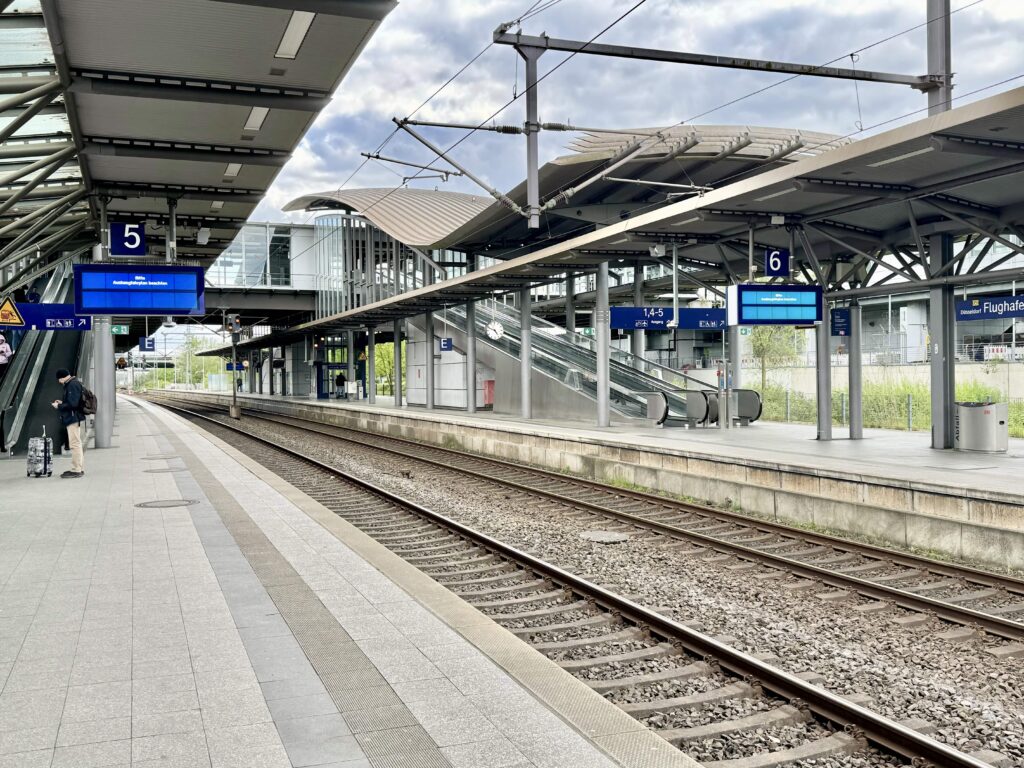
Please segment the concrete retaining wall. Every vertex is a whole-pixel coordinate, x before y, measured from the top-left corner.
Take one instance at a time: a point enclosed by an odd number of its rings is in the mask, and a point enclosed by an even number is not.
[[[1024,497],[889,480],[790,465],[734,461],[671,448],[639,449],[614,440],[584,440],[544,431],[543,425],[524,430],[521,425],[482,421],[470,423],[438,413],[398,412],[367,407],[325,408],[311,402],[238,397],[244,409],[305,418],[566,472],[600,481],[626,484],[720,504],[730,503],[741,510],[787,523],[811,523],[820,528],[863,535],[879,541],[939,552],[976,563],[1024,570]],[[226,405],[231,396],[191,392],[182,400],[193,402],[200,399]]]

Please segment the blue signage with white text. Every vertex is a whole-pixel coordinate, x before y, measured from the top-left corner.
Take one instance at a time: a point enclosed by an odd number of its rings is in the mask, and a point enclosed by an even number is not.
[[[75,310],[77,314],[146,316],[151,315],[201,315],[205,313],[204,292],[204,272],[201,267],[181,266],[159,266],[149,265],[136,267],[102,263],[74,264],[75,294]]]
[[[24,322],[23,326],[16,326],[25,330],[74,331],[84,331],[91,330],[92,324],[92,318],[88,316],[78,317],[75,312],[75,305],[61,303],[51,304],[17,303],[16,307]]]
[[[111,222],[110,227],[110,252],[112,256],[146,256],[145,228],[143,223],[137,223]]]
[[[790,267],[790,254],[788,249],[765,248],[765,253],[764,274],[769,277],[790,277],[791,272]]]
[[[453,338],[441,338],[439,347],[440,351],[454,351]]]
[[[965,321],[1024,317],[1024,296],[1002,296],[1000,297],[980,297],[956,302],[955,313],[957,321]]]
[[[849,337],[851,325],[851,313],[849,307],[833,308],[830,314],[831,336]]]
[[[668,330],[672,328],[671,322],[673,313],[672,307],[611,307],[611,328],[629,330]],[[677,327],[681,329],[700,330],[717,330],[725,327],[726,321],[725,309],[707,308],[680,308]]]
[[[739,325],[805,325],[816,324],[822,322],[823,292],[820,286],[796,284],[778,285],[750,283],[727,287],[728,325]]]
[[[156,338],[140,337],[139,342],[139,348],[140,352],[156,352]]]

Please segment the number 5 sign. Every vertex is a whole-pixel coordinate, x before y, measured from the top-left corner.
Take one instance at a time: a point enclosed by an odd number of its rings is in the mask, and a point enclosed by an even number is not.
[[[786,249],[781,249],[765,248],[765,267],[764,272],[767,277],[789,277],[791,273],[790,266],[790,252]]]
[[[142,256],[146,254],[145,233],[143,223],[131,224],[113,221],[110,225],[110,253],[114,256]]]

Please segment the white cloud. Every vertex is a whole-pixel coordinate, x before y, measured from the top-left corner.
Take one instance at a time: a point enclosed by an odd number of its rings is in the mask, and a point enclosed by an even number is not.
[[[925,97],[907,87],[801,77],[753,96],[747,95],[784,78],[774,74],[643,62],[578,55],[539,85],[541,120],[610,127],[670,124],[695,117],[700,123],[777,126],[846,134],[924,108]],[[405,0],[385,21],[253,216],[261,221],[287,218],[279,208],[300,194],[338,187],[361,162],[360,151],[371,151],[393,131],[392,116],[406,116],[490,41],[494,28],[530,7],[528,0]],[[924,22],[924,2],[795,0],[650,0],[604,36],[601,41],[649,47],[820,64],[839,58],[835,66],[851,66],[847,54]],[[956,91],[961,96],[1003,79],[1024,73],[1018,42],[1024,35],[1024,4],[1016,0],[953,0],[953,8],[971,6],[953,16],[953,50]],[[495,45],[416,116],[424,119],[477,123],[511,99],[515,82],[522,93],[523,69],[511,47]],[[523,32],[586,40],[634,4],[632,0],[565,0],[523,24]],[[452,154],[500,190],[515,186],[524,176],[524,139],[477,132]],[[858,68],[922,74],[926,71],[925,29],[917,29],[863,51],[855,63]],[[400,133],[389,144],[385,153],[423,163],[433,160],[430,151]],[[401,179],[378,163],[367,163],[350,186],[395,186]],[[542,161],[564,152],[569,134],[542,134]],[[446,147],[464,134],[456,130],[422,129],[434,142]],[[525,108],[522,97],[497,118],[500,122],[522,123]],[[541,58],[542,75],[566,56],[552,51]],[[465,179],[453,181],[444,188],[480,191]],[[963,101],[990,95],[984,91]],[[308,214],[287,217],[303,221]]]

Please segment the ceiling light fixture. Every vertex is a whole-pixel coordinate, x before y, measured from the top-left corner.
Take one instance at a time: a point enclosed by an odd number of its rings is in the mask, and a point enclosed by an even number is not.
[[[240,172],[242,165],[239,163],[228,163],[225,170],[224,175],[225,178],[234,178],[238,176]]]
[[[275,58],[292,59],[296,58],[316,14],[308,11],[293,11],[275,54]]]
[[[779,197],[797,191],[796,187],[789,187],[781,191],[769,194],[761,197],[755,198],[755,202],[762,202],[771,199]]]
[[[675,222],[668,225],[671,227],[681,227],[693,223],[700,221],[700,216],[694,216],[683,221]]]
[[[250,112],[243,129],[244,131],[254,133],[260,131],[267,116],[270,110],[266,107],[253,107]]]
[[[868,164],[867,167],[872,168],[876,168],[881,167],[914,157],[934,151],[934,146],[929,146],[925,148],[909,152],[897,156],[873,163]]]
[[[211,205],[211,211],[220,211],[224,205],[224,201],[214,201]]]

